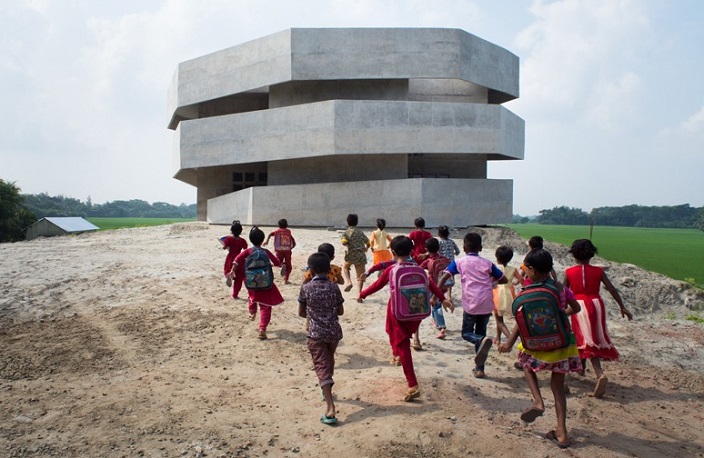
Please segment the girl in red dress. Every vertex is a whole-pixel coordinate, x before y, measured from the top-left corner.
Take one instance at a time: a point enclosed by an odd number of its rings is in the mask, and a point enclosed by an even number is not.
[[[578,239],[573,242],[570,251],[578,264],[566,270],[565,286],[570,288],[581,306],[581,312],[571,316],[572,326],[581,358],[585,368],[586,358],[590,360],[598,381],[593,393],[593,397],[603,397],[608,380],[601,367],[601,360],[613,361],[618,359],[619,353],[612,343],[608,334],[606,323],[606,313],[603,300],[599,293],[601,283],[619,305],[622,317],[632,320],[632,314],[626,308],[621,297],[602,268],[590,264],[591,258],[597,254],[597,249],[589,239]]]

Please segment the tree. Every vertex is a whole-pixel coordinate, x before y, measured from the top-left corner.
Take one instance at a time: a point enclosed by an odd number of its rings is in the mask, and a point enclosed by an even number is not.
[[[578,208],[569,208],[565,206],[561,206],[550,209],[544,209],[539,212],[540,214],[537,219],[538,224],[572,225],[585,225],[589,224],[589,214]]]
[[[25,239],[24,231],[27,227],[36,221],[34,214],[22,206],[23,199],[20,193],[20,188],[16,186],[14,182],[7,182],[0,178],[0,242],[11,242]]]
[[[702,231],[704,231],[704,207],[701,207],[699,210],[698,228]]]

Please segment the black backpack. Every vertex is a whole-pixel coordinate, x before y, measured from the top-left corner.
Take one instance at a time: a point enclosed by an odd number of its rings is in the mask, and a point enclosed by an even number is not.
[[[274,276],[271,262],[266,251],[263,249],[255,247],[250,255],[248,255],[245,261],[245,278],[244,282],[245,286],[248,290],[263,290],[270,289],[274,282]]]

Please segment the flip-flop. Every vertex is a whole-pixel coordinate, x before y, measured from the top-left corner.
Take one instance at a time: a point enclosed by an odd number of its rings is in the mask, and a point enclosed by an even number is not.
[[[592,396],[596,398],[600,398],[604,396],[608,379],[606,376],[601,376],[598,380],[594,391],[592,395]]]
[[[323,414],[320,419],[321,423],[329,425],[332,425],[337,424],[338,420],[335,416],[329,417],[325,414]]]
[[[521,420],[527,423],[532,423],[536,419],[544,414],[544,410],[539,409],[533,406],[524,410],[520,416]]]
[[[352,290],[353,286],[354,285],[351,284],[347,285],[344,289],[345,292],[348,292]]]
[[[414,387],[416,388],[409,389],[407,393],[405,394],[404,398],[404,402],[409,402],[420,397],[420,390],[418,387]]]
[[[545,434],[546,438],[562,449],[569,448],[571,444],[569,440],[564,442],[558,440],[556,436],[556,434],[554,430],[552,430]]]

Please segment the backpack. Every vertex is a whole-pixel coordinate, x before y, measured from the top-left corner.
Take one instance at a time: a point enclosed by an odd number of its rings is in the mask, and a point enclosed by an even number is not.
[[[412,263],[398,263],[392,267],[389,285],[392,304],[392,311],[395,317],[400,321],[421,320],[430,315],[431,311],[428,289],[429,280],[425,271],[416,264]]]
[[[274,249],[277,251],[291,251],[293,243],[292,242],[292,238],[291,233],[287,231],[288,232],[276,231],[274,239]]]
[[[430,278],[437,284],[439,279],[450,264],[451,262],[449,259],[443,256],[438,256],[440,257],[429,260],[428,265],[428,273]],[[444,292],[450,287],[454,285],[454,277],[450,276],[443,286],[442,290]]]
[[[274,277],[271,262],[266,251],[260,248],[254,248],[252,252],[247,257],[245,261],[245,278],[244,282],[245,286],[248,290],[263,290],[271,288],[274,282]]]
[[[518,328],[523,347],[527,350],[538,351],[549,351],[564,348],[570,345],[570,339],[571,329],[569,320],[564,310],[560,309],[560,293],[552,280],[544,281],[526,286],[513,302],[512,309]]]

